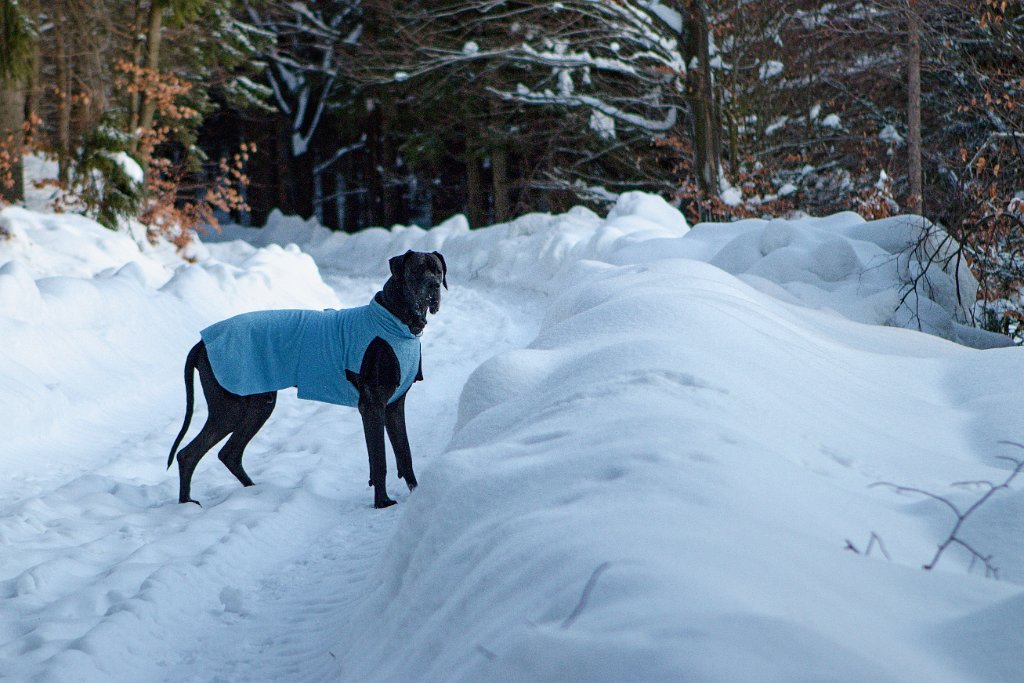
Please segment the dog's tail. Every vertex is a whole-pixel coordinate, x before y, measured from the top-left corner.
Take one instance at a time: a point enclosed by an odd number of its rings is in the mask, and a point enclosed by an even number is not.
[[[203,342],[199,341],[190,351],[187,356],[184,369],[184,377],[186,393],[186,410],[183,425],[173,444],[168,459],[167,466],[169,469],[174,460],[176,452],[190,425],[193,412],[194,394],[194,372],[197,366],[199,355],[203,347]]]

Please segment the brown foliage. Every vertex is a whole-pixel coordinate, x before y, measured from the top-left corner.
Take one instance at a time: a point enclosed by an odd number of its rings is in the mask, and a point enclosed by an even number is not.
[[[200,113],[196,110],[180,103],[179,99],[189,94],[192,89],[192,84],[179,78],[170,72],[151,69],[125,60],[118,60],[113,67],[119,75],[115,80],[115,84],[129,94],[140,95],[155,106],[156,118],[164,125],[155,125],[149,130],[128,131],[132,134],[137,134],[139,139],[139,152],[144,159],[148,159],[158,145],[168,139],[176,124],[200,118]]]
[[[147,175],[148,202],[139,218],[148,226],[150,238],[165,237],[181,249],[190,242],[194,232],[205,230],[207,226],[219,231],[219,224],[215,212],[219,210],[224,212],[249,210],[241,191],[249,184],[249,179],[243,171],[251,153],[255,152],[255,145],[242,144],[240,151],[233,156],[231,160],[223,159],[218,163],[219,175],[203,184],[203,195],[201,200],[182,200],[182,195],[199,189],[188,181],[189,175],[181,165],[175,165],[167,159],[159,158],[152,160]]]
[[[20,170],[20,162],[24,154],[32,149],[35,136],[41,122],[38,116],[32,115],[22,124],[20,148],[18,150],[19,142],[14,133],[10,133],[4,138],[0,140],[0,190],[8,190],[14,187],[15,183],[14,173]],[[3,195],[0,191],[0,208],[4,203]]]
[[[13,148],[17,145],[14,134],[10,134],[4,139],[0,140],[0,190],[9,190],[15,186],[15,178],[14,173],[17,167],[17,162],[20,158],[20,154],[16,154]],[[4,204],[3,194],[0,192],[0,206]]]

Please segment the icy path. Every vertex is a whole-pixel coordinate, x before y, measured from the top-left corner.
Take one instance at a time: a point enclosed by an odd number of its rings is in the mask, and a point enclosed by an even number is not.
[[[173,381],[173,411],[166,411],[166,396],[156,405],[141,405],[129,424],[102,424],[113,435],[87,440],[93,447],[76,466],[72,458],[47,471],[47,477],[4,486],[8,512],[0,522],[0,540],[8,558],[19,557],[24,569],[0,585],[0,596],[22,619],[0,622],[0,659],[14,665],[0,674],[2,680],[319,680],[344,675],[330,649],[352,605],[373,585],[371,573],[410,495],[395,475],[389,448],[389,489],[400,505],[385,511],[373,510],[360,422],[357,411],[297,400],[292,392],[282,392],[275,415],[247,450],[246,466],[258,486],[243,490],[211,452],[195,475],[193,493],[206,508],[175,505],[177,475],[163,470],[166,449],[180,425],[181,380]],[[415,465],[422,480],[429,476],[430,460],[445,448],[454,426],[461,387],[472,370],[494,354],[529,343],[537,327],[540,305],[460,285],[451,290],[424,335],[424,382],[415,386],[408,400],[408,418]],[[323,273],[346,306],[365,303],[380,283]],[[199,399],[191,433],[203,423],[205,407]]]

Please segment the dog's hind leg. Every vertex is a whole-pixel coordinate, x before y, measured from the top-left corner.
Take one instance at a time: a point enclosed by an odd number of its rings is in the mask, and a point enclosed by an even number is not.
[[[240,482],[245,487],[254,485],[252,481],[243,468],[241,463],[245,448],[255,435],[263,426],[271,414],[276,404],[276,392],[268,392],[244,397],[244,415],[219,454],[219,459]]]
[[[190,497],[191,480],[196,467],[204,455],[229,434],[233,432],[241,420],[243,398],[229,392],[221,386],[214,376],[205,347],[199,349],[195,364],[208,408],[207,421],[196,437],[185,447],[177,453],[179,472],[179,503],[197,502]]]
[[[199,462],[205,454],[230,433],[230,429],[220,422],[209,418],[201,431],[192,441],[177,454],[180,486],[179,493],[179,504],[188,502],[199,503],[190,497],[191,478]]]

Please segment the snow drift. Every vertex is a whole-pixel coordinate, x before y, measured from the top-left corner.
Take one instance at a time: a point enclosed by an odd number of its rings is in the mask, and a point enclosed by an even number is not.
[[[11,550],[0,559],[0,668],[22,678],[138,679],[470,680],[1006,680],[1024,665],[1022,637],[1016,635],[1024,576],[1023,497],[1014,488],[993,498],[962,530],[969,543],[994,555],[1002,580],[987,579],[954,551],[930,574],[919,569],[952,526],[949,511],[933,501],[869,485],[884,481],[919,487],[965,505],[985,486],[953,487],[962,480],[1002,480],[1020,450],[998,441],[1018,439],[1021,359],[1018,348],[975,350],[1004,340],[966,326],[970,273],[934,270],[913,308],[897,308],[918,265],[905,255],[919,218],[866,222],[853,215],[692,226],[658,197],[628,193],[605,219],[581,207],[557,216],[535,214],[475,232],[460,218],[428,231],[406,226],[342,236],[280,215],[263,231],[234,228],[197,251],[198,262],[178,265],[151,250],[113,258],[113,242],[68,274],[35,225],[52,220],[62,244],[105,239],[86,226],[7,210],[0,217],[16,235],[0,249],[0,293],[10,290],[0,321],[12,360],[0,368],[0,424],[13,440],[1,462],[14,475],[0,486],[0,535]],[[174,506],[176,481],[161,471],[164,452],[180,422],[180,362],[199,328],[212,319],[253,307],[356,305],[387,277],[386,258],[411,248],[445,253],[451,290],[424,334],[424,383],[410,394],[410,428],[422,486],[389,511],[370,511],[358,419],[286,397],[246,463],[260,486],[244,490],[208,471],[196,478],[211,503],[203,510]],[[871,534],[883,540],[889,558],[865,550]],[[121,454],[125,438],[140,444]]]
[[[783,301],[832,312],[858,322],[916,329],[974,347],[1006,346],[1007,339],[969,326],[978,285],[965,262],[940,258],[955,250],[955,244],[940,242],[945,232],[918,216],[900,216],[869,222],[849,211],[824,218],[805,217],[794,220],[750,219],[727,224],[703,223],[690,229],[683,217],[660,197],[632,191],[622,195],[605,220],[581,206],[561,215],[532,214],[473,233],[460,215],[429,231],[414,227],[374,228],[354,235],[334,234],[314,222],[275,214],[267,228],[253,229],[231,226],[212,240],[241,239],[258,245],[286,244],[298,239],[318,263],[337,264],[353,274],[379,275],[381,258],[408,248],[430,250],[442,248],[470,282],[481,280],[488,284],[548,291],[563,284],[558,277],[582,261],[595,260],[617,265],[678,258],[704,261],[740,278],[750,286]],[[930,236],[920,245],[922,231]]]

